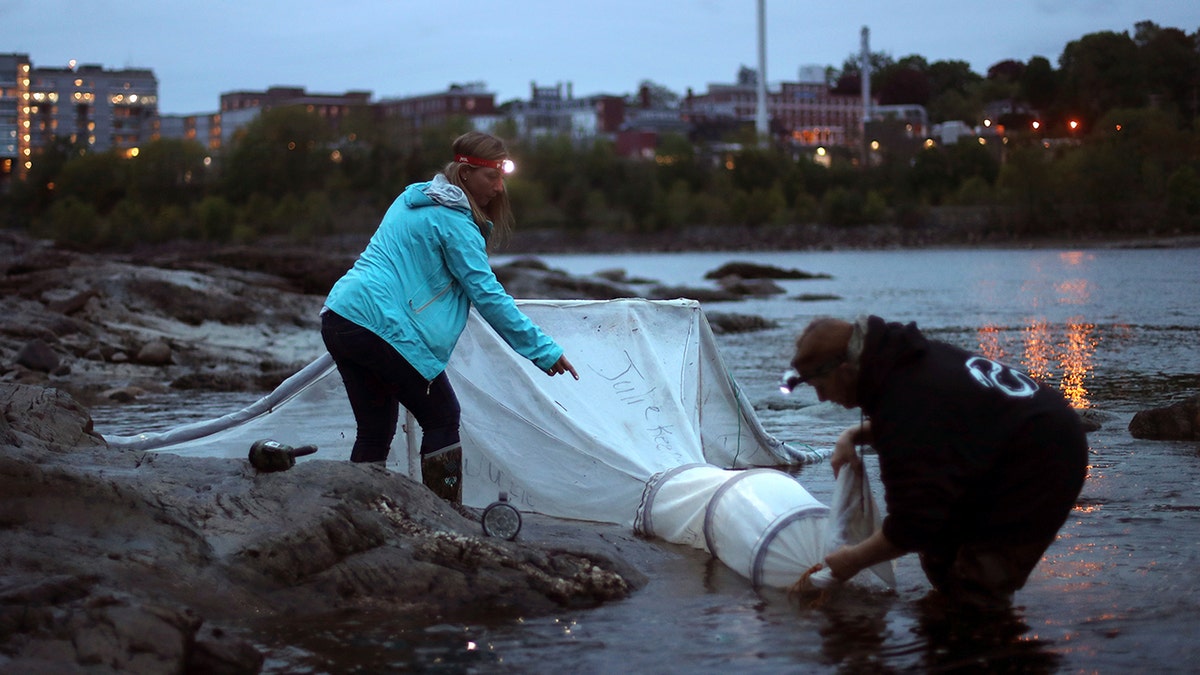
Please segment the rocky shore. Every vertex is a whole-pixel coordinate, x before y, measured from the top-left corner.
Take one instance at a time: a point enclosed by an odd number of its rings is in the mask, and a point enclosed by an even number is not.
[[[92,430],[87,410],[59,389],[3,383],[0,387],[0,664],[2,672],[257,673],[263,662],[251,625],[271,617],[319,616],[347,610],[377,612],[398,622],[427,624],[482,617],[534,615],[566,606],[590,606],[626,596],[646,579],[630,562],[651,547],[615,526],[574,526],[531,518],[516,542],[486,538],[470,510],[457,511],[418,483],[382,468],[329,461],[307,461],[286,472],[258,473],[244,460],[204,459],[111,449]]]
[[[482,537],[475,512],[451,508],[419,484],[383,469],[317,459],[284,472],[258,474],[245,460],[203,459],[112,449],[93,430],[89,407],[184,389],[267,391],[321,353],[317,313],[329,285],[351,265],[366,238],[348,237],[311,246],[172,246],[120,254],[86,254],[0,230],[0,672],[258,672],[263,664],[263,645],[254,625],[272,617],[370,610],[417,623],[546,612],[566,606],[589,606],[625,597],[646,582],[638,562],[669,554],[619,527],[528,518],[517,542]],[[569,246],[577,250],[664,250],[675,244],[615,237],[600,243],[532,235],[516,240],[507,251],[531,254],[496,271],[513,295],[546,298],[686,297],[727,299],[782,292],[770,279],[784,271],[738,266],[713,270],[711,287],[686,289],[662,287],[653,280],[629,279],[619,270],[588,277],[571,276],[543,265],[533,255]],[[1196,398],[1139,418],[1133,434],[1141,438],[1200,438]],[[832,245],[829,233],[811,233],[813,246],[918,246],[893,232],[878,230]],[[716,331],[761,329],[758,318],[729,314],[708,316]],[[1192,241],[1160,239],[1119,245],[1195,245]],[[696,231],[690,250],[704,248],[706,234]]]

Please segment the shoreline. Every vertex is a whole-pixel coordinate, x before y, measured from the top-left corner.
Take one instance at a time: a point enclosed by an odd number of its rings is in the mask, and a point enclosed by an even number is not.
[[[874,226],[836,227],[817,225],[797,225],[764,227],[704,226],[654,234],[598,231],[570,232],[559,230],[516,230],[508,242],[499,244],[492,253],[498,255],[526,255],[584,253],[595,254],[641,252],[724,252],[850,250],[942,249],[949,248],[983,249],[1118,248],[1200,248],[1200,234],[1173,233],[1119,234],[1098,234],[1044,237],[1028,236],[1000,236],[970,227],[944,227],[901,228],[896,226]]]

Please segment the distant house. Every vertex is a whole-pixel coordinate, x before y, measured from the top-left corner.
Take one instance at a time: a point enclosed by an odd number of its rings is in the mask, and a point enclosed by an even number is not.
[[[552,86],[538,86],[534,81],[531,85],[531,98],[527,101],[513,101],[505,106],[504,114],[515,122],[520,136],[531,139],[536,139],[548,136],[566,136],[577,141],[603,136],[615,137],[625,118],[625,102],[624,97],[604,94],[575,98],[572,83],[558,83]]]

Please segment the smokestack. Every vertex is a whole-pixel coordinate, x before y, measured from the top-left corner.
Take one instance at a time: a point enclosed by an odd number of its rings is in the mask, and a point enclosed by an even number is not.
[[[860,72],[862,99],[862,120],[860,150],[863,166],[867,165],[869,157],[867,131],[867,126],[871,119],[872,113],[872,106],[870,89],[871,69],[869,45],[869,28],[863,25],[861,32]]]
[[[756,132],[761,144],[765,144],[768,132],[768,127],[766,103],[766,82],[765,15],[765,0],[758,0],[757,6],[758,20],[758,66],[756,120]]]
[[[865,25],[861,30],[860,70],[863,113],[863,120],[864,124],[870,120],[872,109],[870,86],[871,67],[869,45],[869,29]]]

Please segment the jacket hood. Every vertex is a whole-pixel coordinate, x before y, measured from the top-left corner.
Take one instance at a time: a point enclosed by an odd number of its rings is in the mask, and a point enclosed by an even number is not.
[[[860,364],[860,374],[858,386],[858,399],[864,410],[869,412],[873,409],[879,390],[893,369],[921,358],[927,350],[928,342],[914,321],[907,324],[889,323],[877,316],[870,316],[867,320],[867,327]]]
[[[445,206],[471,214],[471,209],[466,193],[459,187],[449,182],[443,174],[437,174],[431,181],[415,183],[407,187],[403,194],[405,204],[413,209],[426,206]]]
[[[432,206],[443,206],[457,210],[465,214],[474,222],[470,203],[466,194],[461,188],[448,181],[444,174],[439,173],[431,181],[415,183],[408,186],[402,194],[403,203],[410,208],[418,208]],[[492,221],[488,221],[478,229],[486,240],[494,227]]]

